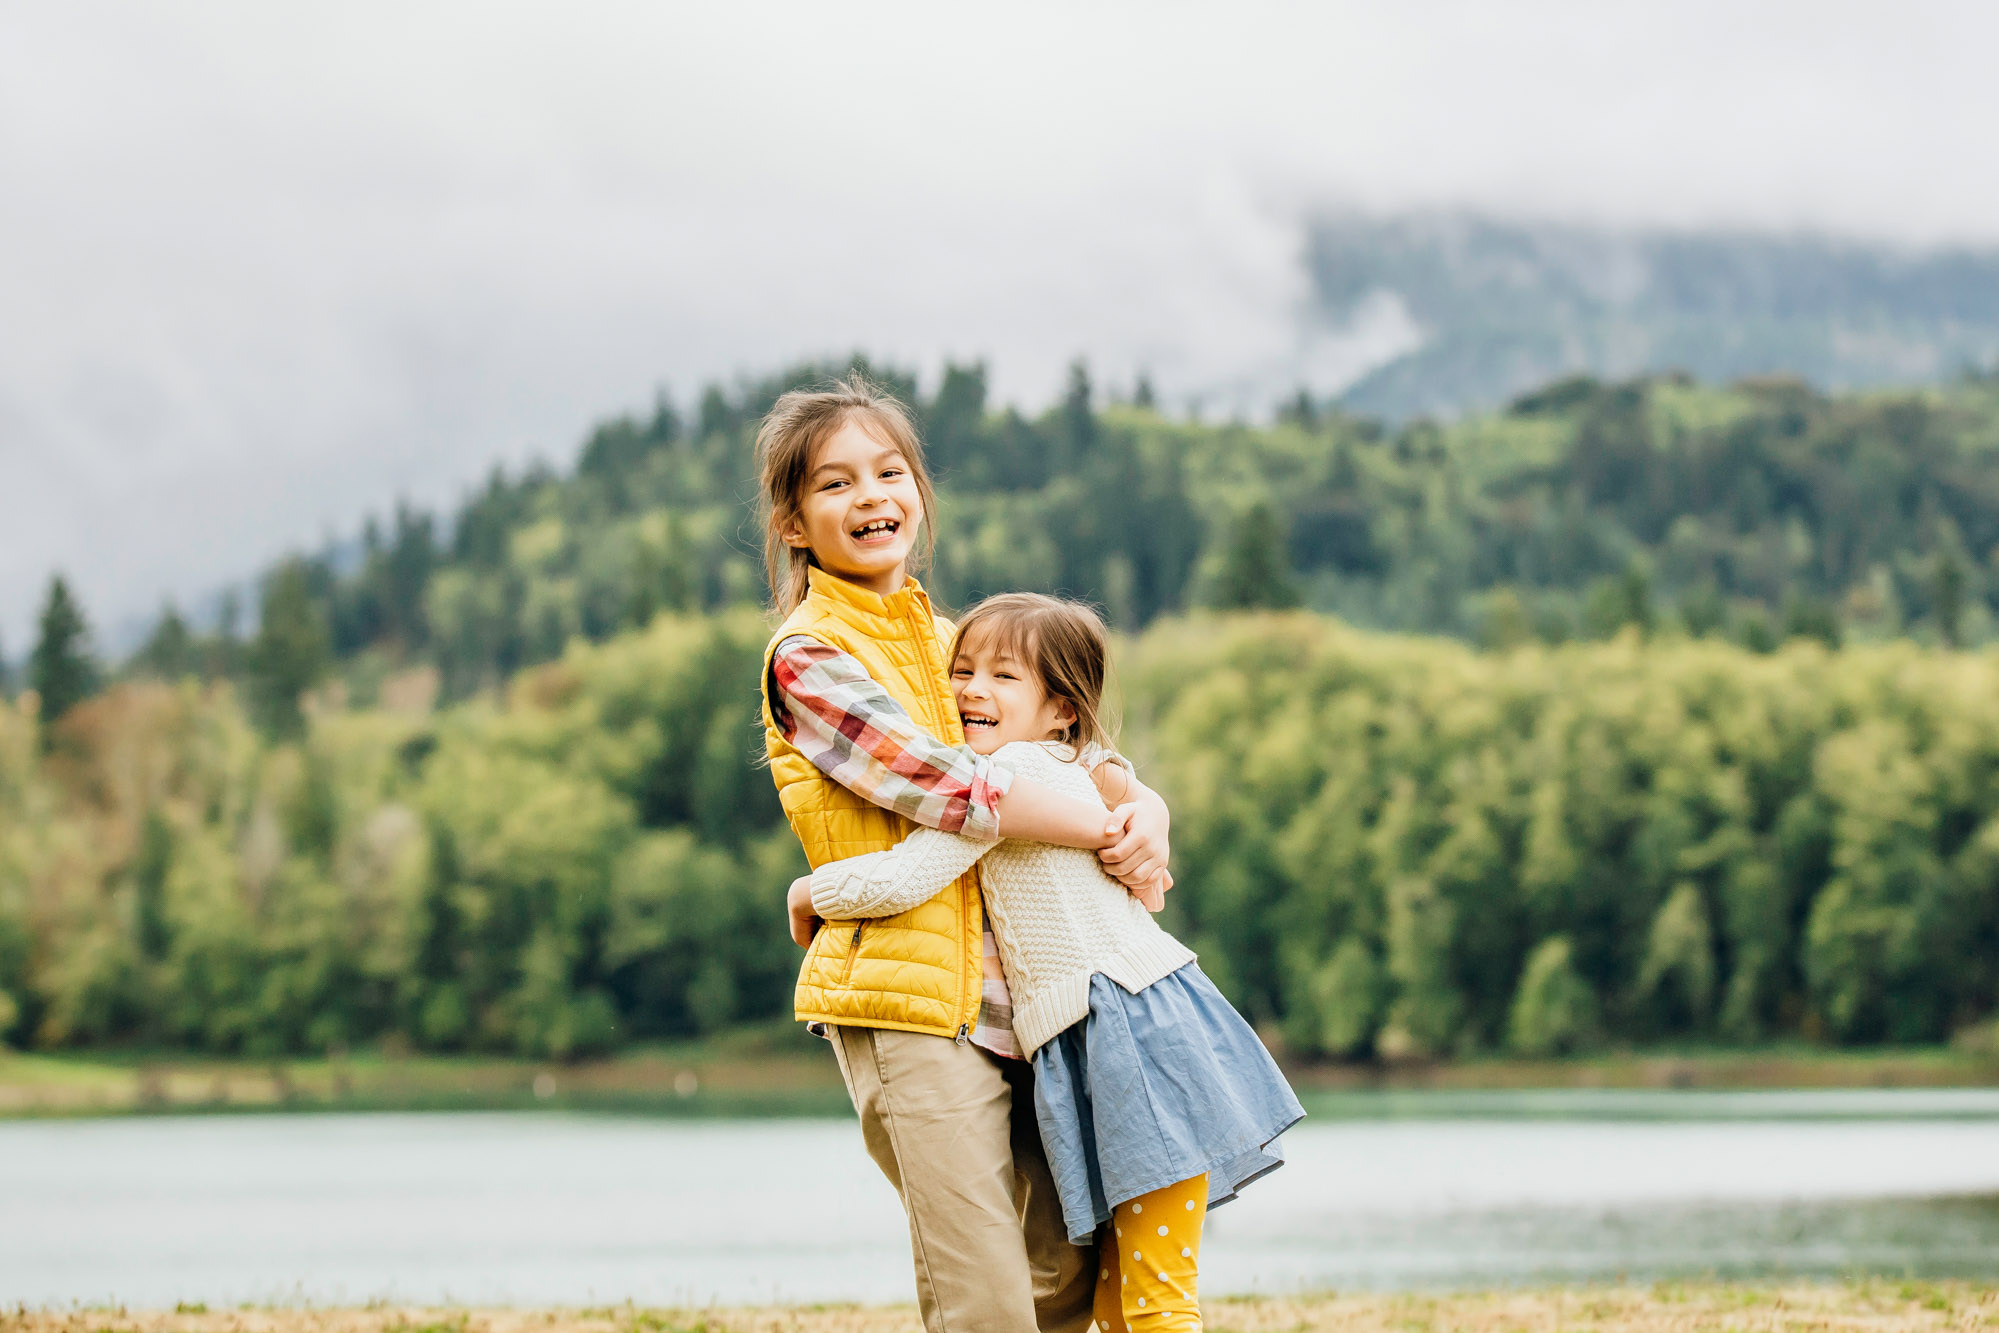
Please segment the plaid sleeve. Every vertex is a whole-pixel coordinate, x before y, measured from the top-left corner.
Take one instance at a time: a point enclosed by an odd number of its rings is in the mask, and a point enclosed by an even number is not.
[[[998,803],[1012,784],[1012,772],[964,746],[949,746],[926,733],[853,656],[801,635],[780,642],[771,662],[772,713],[783,735],[826,775],[867,800],[928,827],[986,840],[998,838]]]

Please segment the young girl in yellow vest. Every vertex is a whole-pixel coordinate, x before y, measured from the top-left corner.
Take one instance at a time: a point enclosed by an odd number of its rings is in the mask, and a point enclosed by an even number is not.
[[[1013,1031],[1021,1053],[1033,1062],[1036,1113],[1072,1241],[1102,1240],[1095,1316],[1103,1330],[1199,1329],[1196,1277],[1204,1214],[1282,1162],[1277,1137],[1304,1113],[1257,1036],[1201,972],[1191,951],[1171,936],[1087,852],[1016,839],[998,844],[925,828],[893,847],[821,866],[810,877],[812,908],[837,934],[849,920],[897,912],[929,899],[976,864],[1011,991]],[[953,694],[971,749],[1010,766],[1014,774],[1088,802],[1100,793],[1078,760],[1110,744],[1101,710],[1109,648],[1101,620],[1087,606],[1019,592],[987,599],[965,615],[952,648]]]
[[[909,569],[928,552],[935,505],[919,439],[902,405],[867,384],[848,380],[829,391],[785,394],[767,415],[757,438],[769,570],[776,607],[787,617],[766,649],[763,696],[766,748],[783,807],[813,866],[893,848],[919,826],[988,842],[1004,836],[1085,849],[1135,891],[1154,896],[1169,884],[1166,809],[1156,796],[1118,773],[1119,807],[1015,776],[1005,763],[966,746],[947,672],[951,625],[936,614]],[[871,1155],[900,1194],[909,1220],[919,1305],[931,1333],[1060,1333],[1087,1328],[1097,1267],[1088,1251],[1071,1243],[1035,1119],[1031,1067],[1013,1049],[1006,978],[983,922],[976,868],[968,866],[921,901],[814,932],[808,895],[793,894],[794,936],[809,946],[796,989],[796,1016],[830,1037]]]

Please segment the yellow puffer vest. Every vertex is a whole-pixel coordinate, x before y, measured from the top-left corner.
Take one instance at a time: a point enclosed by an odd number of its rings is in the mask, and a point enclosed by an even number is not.
[[[890,849],[915,828],[911,821],[872,804],[826,776],[781,735],[770,710],[769,685],[772,654],[782,639],[801,634],[854,656],[923,729],[951,744],[964,743],[944,660],[953,627],[935,614],[921,586],[913,580],[886,598],[811,568],[807,597],[772,637],[764,658],[763,716],[767,754],[784,810],[813,868],[846,857]],[[794,994],[798,1020],[953,1036],[967,1034],[976,1021],[981,989],[982,919],[976,868],[925,903],[900,915],[822,927],[808,950]]]

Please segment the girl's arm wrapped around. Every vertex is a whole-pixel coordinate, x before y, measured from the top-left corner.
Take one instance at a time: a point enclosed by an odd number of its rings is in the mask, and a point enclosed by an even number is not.
[[[920,827],[893,848],[828,863],[810,875],[812,911],[825,920],[847,920],[895,915],[923,904],[961,876],[997,843]]]

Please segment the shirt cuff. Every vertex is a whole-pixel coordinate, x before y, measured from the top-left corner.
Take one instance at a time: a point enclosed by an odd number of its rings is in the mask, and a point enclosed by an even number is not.
[[[1012,771],[989,756],[978,756],[974,769],[965,821],[957,831],[964,836],[983,841],[996,841],[1000,838],[998,804],[1011,788],[1014,778]]]

